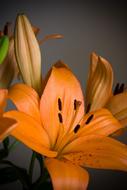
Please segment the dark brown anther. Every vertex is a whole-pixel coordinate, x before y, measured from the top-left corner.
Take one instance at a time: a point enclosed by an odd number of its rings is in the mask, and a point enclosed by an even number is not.
[[[91,105],[90,103],[89,103],[86,109],[86,113],[88,113],[90,111]]]
[[[124,89],[125,84],[123,82],[119,88],[119,93],[121,93],[125,90]]]
[[[7,22],[4,27],[3,31],[4,35],[10,35],[10,29],[11,23],[9,22]]]
[[[59,111],[62,111],[62,103],[60,98],[58,98],[58,107]]]
[[[4,36],[3,35],[3,32],[1,30],[0,32],[0,37]]]
[[[63,121],[62,114],[60,113],[58,113],[59,122],[62,123],[63,123]]]
[[[6,23],[5,27],[4,25],[4,30],[3,31],[4,35],[8,35],[8,23]]]
[[[85,124],[89,124],[91,120],[92,120],[94,115],[93,114],[89,116],[85,123]]]
[[[80,126],[81,125],[77,124],[74,129],[74,133],[77,133],[80,128]]]
[[[117,83],[114,90],[113,95],[116,95],[122,93],[124,90],[124,86],[125,86],[123,82],[121,85],[118,83]]]
[[[118,94],[119,88],[119,83],[117,83],[114,90],[113,94],[115,95]]]
[[[77,106],[77,100],[75,98],[74,103],[74,110],[76,110]]]

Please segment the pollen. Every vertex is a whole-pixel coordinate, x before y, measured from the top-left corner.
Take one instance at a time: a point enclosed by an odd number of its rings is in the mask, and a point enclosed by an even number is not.
[[[58,113],[59,122],[62,123],[63,123],[63,118],[61,113]]]
[[[62,102],[60,98],[58,98],[58,107],[59,111],[62,111]]]
[[[77,100],[75,98],[74,103],[74,109],[75,111],[77,106],[76,105]]]
[[[74,99],[74,110],[76,111],[79,107],[81,105],[81,101],[76,101],[78,100]]]
[[[85,123],[85,124],[89,124],[93,118],[95,116],[93,114],[89,116]]]
[[[81,125],[77,124],[74,129],[74,133],[77,133],[80,128],[80,126]]]

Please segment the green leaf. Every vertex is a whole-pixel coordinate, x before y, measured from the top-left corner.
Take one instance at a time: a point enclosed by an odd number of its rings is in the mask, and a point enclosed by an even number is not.
[[[0,184],[2,185],[3,184],[7,184],[15,181],[18,180],[18,176],[17,176],[15,168],[11,167],[7,167],[0,169]]]
[[[43,171],[44,167],[43,158],[41,154],[37,153],[36,154],[36,159],[38,160],[40,167],[40,176],[43,175]]]
[[[8,156],[8,152],[7,149],[1,149],[0,152],[0,160],[1,160],[7,157]]]
[[[9,38],[8,37],[4,35],[4,37],[3,35],[0,39],[0,64],[2,64],[7,54],[9,46]]]
[[[49,182],[44,182],[42,183],[37,187],[32,190],[41,190],[45,189],[49,190],[53,190],[52,184],[49,180]]]
[[[9,137],[7,137],[3,142],[4,149],[7,149],[8,151],[9,141]]]
[[[27,170],[23,168],[19,167],[15,165],[9,161],[5,160],[1,160],[0,163],[1,166],[3,167],[3,165],[7,165],[7,166],[3,168],[1,169],[0,170],[0,184],[6,184],[17,180],[21,180],[20,181],[22,184],[24,188],[28,189],[29,185],[29,177],[27,173]]]

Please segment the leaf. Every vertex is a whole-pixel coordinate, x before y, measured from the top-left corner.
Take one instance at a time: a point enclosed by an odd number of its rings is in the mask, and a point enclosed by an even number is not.
[[[7,167],[0,169],[0,184],[7,184],[15,181],[18,180],[18,176],[17,176],[15,168],[8,166],[10,167]]]
[[[1,160],[3,161],[0,161],[0,164],[3,165],[10,165],[7,167],[3,167],[5,168],[0,169],[0,184],[5,184],[18,180],[20,180],[21,184],[22,182],[23,187],[27,189],[29,186],[29,177],[27,173],[27,170],[23,168],[19,167],[15,165],[9,161],[5,160]]]
[[[9,38],[8,37],[4,35],[4,37],[3,35],[0,39],[0,64],[2,64],[7,54],[9,46]]]
[[[36,190],[40,190],[44,189],[53,190],[52,184],[49,180],[49,183],[48,181],[46,182],[42,182],[44,183],[40,184]]]
[[[0,160],[1,160],[7,157],[8,155],[8,150],[4,149],[1,149],[0,152]]]
[[[40,167],[40,176],[43,175],[43,167],[44,169],[43,159],[42,155],[38,153],[36,153],[36,159],[38,160]]]
[[[9,142],[9,137],[7,137],[3,142],[4,149],[8,150]]]

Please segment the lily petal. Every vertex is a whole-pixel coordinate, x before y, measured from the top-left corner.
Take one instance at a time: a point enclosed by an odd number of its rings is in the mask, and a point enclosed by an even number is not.
[[[43,124],[51,139],[51,142],[53,146],[55,142],[58,134],[59,128],[59,127],[63,127],[65,132],[69,131],[67,130],[72,130],[77,123],[81,118],[84,113],[84,100],[80,85],[77,79],[76,78],[66,65],[59,61],[54,66],[51,70],[49,74],[47,82],[41,98],[40,107],[41,116]],[[74,103],[76,99],[77,105],[79,101],[81,104],[79,108],[77,114],[74,108]],[[54,89],[55,86],[55,91]]]
[[[22,142],[30,148],[43,155],[51,157],[54,157],[58,154],[55,152],[50,150],[50,147],[49,140],[48,136],[46,132],[40,124],[32,117],[22,112],[16,111],[9,111],[4,114],[4,116],[12,118],[17,120],[18,121],[18,125],[15,129],[11,131],[11,135]]]
[[[62,140],[61,138],[60,141],[57,147],[56,146],[56,150],[62,151],[65,146],[69,143],[73,141],[78,138],[82,137],[86,138],[89,135],[99,135],[108,136],[112,134],[113,134],[121,129],[123,129],[123,127],[118,121],[108,110],[104,109],[99,109],[101,110],[91,112],[85,115],[81,122],[75,127],[78,127],[77,129],[75,128],[74,131],[65,136]]]
[[[97,111],[90,112],[90,113],[85,115],[83,121],[82,120],[83,125],[81,129],[81,130],[78,131],[77,136],[84,136],[92,134],[96,134],[101,135],[108,136],[112,134],[122,128],[124,128],[123,127],[113,115],[106,109],[100,109]],[[90,121],[90,117],[92,116],[92,118]]]
[[[18,110],[27,114],[31,116],[35,119],[39,121],[40,121],[39,104],[39,97],[36,91],[30,87],[24,84],[16,84],[12,86],[9,90],[8,96],[16,106]]]
[[[86,189],[88,185],[89,178],[88,173],[87,171],[78,166],[73,165],[71,162],[65,162],[55,159],[46,159],[45,162],[47,168],[51,177],[53,185],[54,190],[71,190],[69,189],[78,190],[86,190]]]
[[[64,37],[63,35],[59,34],[49,34],[51,35],[47,35],[41,40],[39,40],[39,44],[41,45],[42,44],[48,40],[53,39],[60,39]]]
[[[65,148],[64,153],[66,154],[64,157],[69,160],[76,164],[87,167],[94,168],[112,169],[117,170],[127,171],[127,146],[121,143],[120,142],[109,137],[107,137],[96,135],[87,135],[89,136],[79,138],[71,143]]]
[[[112,67],[111,66],[109,62],[103,58],[102,57],[98,57],[98,60],[94,53],[93,55],[92,53],[92,57],[93,56],[90,68],[89,78],[87,83],[86,94],[86,109],[87,111],[89,104],[90,106],[89,112],[91,110],[95,110],[101,108],[106,104],[108,100],[111,95],[112,91],[113,75]]]
[[[122,92],[124,93],[121,93],[111,97],[106,106],[106,108],[108,108],[112,113],[120,122],[124,127],[127,126],[127,92]]]
[[[8,90],[6,89],[0,89],[0,109],[1,111],[0,112],[2,112],[6,105],[6,102],[8,94]]]
[[[0,117],[0,141],[4,140],[9,134],[11,131],[12,130],[17,126],[17,124],[16,120],[9,118],[4,117]]]

